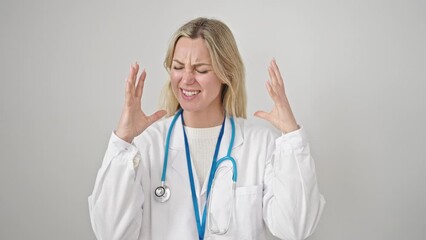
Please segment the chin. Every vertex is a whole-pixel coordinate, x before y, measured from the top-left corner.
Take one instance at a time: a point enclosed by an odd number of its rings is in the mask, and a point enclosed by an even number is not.
[[[190,112],[194,112],[198,110],[198,107],[194,106],[190,105],[192,104],[182,103],[184,104],[180,103],[179,102],[180,107],[185,111]]]
[[[185,106],[181,105],[181,107],[184,111],[189,112],[196,112],[200,110],[197,108]]]

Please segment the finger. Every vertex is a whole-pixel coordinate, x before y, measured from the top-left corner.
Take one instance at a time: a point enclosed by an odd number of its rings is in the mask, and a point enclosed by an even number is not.
[[[283,96],[285,95],[284,84],[283,86],[283,81],[280,74],[279,75],[279,70],[276,65],[275,60],[272,60],[269,69],[269,75],[272,80],[273,78],[273,87],[278,96]]]
[[[271,85],[271,83],[269,80],[265,82],[265,86],[267,89],[268,93],[270,96],[271,98],[273,94],[275,94]]]
[[[142,95],[144,86],[144,82],[146,77],[146,73],[145,69],[144,69],[141,74],[137,82],[136,89],[136,94],[134,95],[140,99]]]
[[[256,111],[254,114],[254,116],[258,117],[265,120],[270,121],[270,117],[271,118],[269,113],[262,111]]]
[[[150,125],[160,119],[164,116],[165,116],[167,112],[164,110],[160,110],[158,111],[153,114],[149,116],[148,117],[148,121]]]
[[[136,63],[131,65],[130,72],[128,78],[128,82],[129,82],[133,85],[135,85],[136,79],[137,74],[139,69],[139,65]]]
[[[132,84],[132,79],[134,75],[134,71],[135,71],[133,64],[132,66],[131,64],[129,74],[127,79],[126,82],[126,94],[131,92],[132,88],[131,86]]]
[[[129,100],[129,99],[132,95],[131,92],[132,86],[131,88],[131,83],[128,81],[126,81],[125,93],[125,97],[126,101]]]
[[[270,82],[268,80],[265,84],[268,91],[269,96],[271,97],[274,102],[280,101],[279,100],[279,99],[278,95],[273,87],[272,87]]]
[[[272,69],[275,76],[277,80],[277,83],[281,86],[283,86],[284,85],[282,76],[280,72],[279,68],[276,62],[275,58],[274,58],[271,63]]]
[[[135,86],[129,81],[126,81],[125,96],[125,102],[127,106],[131,106],[133,103],[134,98],[134,94],[135,90],[134,91]]]
[[[274,73],[272,67],[272,66],[271,64],[268,68],[268,73],[270,81],[271,86],[275,88],[278,85],[275,74]]]
[[[274,71],[275,71],[274,68],[271,62],[271,64],[268,69],[268,71],[270,79],[271,86],[274,88],[275,92],[279,93],[281,89],[283,89],[282,83],[280,83],[280,81],[277,77],[277,76]]]
[[[268,83],[267,81],[266,86],[268,90],[268,92],[274,103],[278,105],[282,105],[281,104],[283,98],[282,94],[279,94],[281,93],[276,91],[278,91],[275,87],[275,89],[271,86],[269,82]]]
[[[134,79],[135,77],[137,72],[136,72],[138,67],[136,62],[136,64],[132,64],[130,67],[130,70],[128,78],[126,82],[125,95],[126,104],[128,105],[132,103],[132,99],[134,95],[135,87],[133,78]]]

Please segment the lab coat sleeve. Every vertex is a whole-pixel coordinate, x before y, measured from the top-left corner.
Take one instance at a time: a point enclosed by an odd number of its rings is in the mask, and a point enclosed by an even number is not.
[[[141,157],[137,147],[122,140],[112,133],[103,161],[102,165],[98,172],[93,192],[89,199],[89,208],[92,227],[97,239],[107,240],[110,239],[138,239],[140,233],[142,218],[142,206],[144,202],[144,194],[141,183],[141,178],[142,172],[138,170]]]
[[[320,194],[316,177],[314,160],[311,156],[309,146],[304,129],[300,128],[299,130],[283,135],[275,140],[275,144],[274,149],[270,149],[271,154],[268,158],[265,172],[263,206],[264,204],[263,213],[264,221],[273,235],[282,239],[289,240],[299,240],[304,239],[311,235],[318,224],[325,202],[324,197]]]

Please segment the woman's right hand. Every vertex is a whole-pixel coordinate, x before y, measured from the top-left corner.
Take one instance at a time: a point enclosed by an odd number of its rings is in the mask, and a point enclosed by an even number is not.
[[[161,118],[166,114],[166,110],[160,110],[149,116],[144,113],[141,108],[141,99],[143,91],[144,82],[146,77],[146,73],[144,69],[136,82],[139,69],[139,65],[136,63],[131,66],[129,76],[126,82],[125,101],[118,127],[115,133],[117,136],[127,142],[131,143],[135,137],[140,134],[153,123]]]

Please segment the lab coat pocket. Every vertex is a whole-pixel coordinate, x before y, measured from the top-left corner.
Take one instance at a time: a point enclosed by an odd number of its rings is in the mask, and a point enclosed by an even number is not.
[[[261,239],[263,232],[262,202],[263,190],[263,185],[255,185],[251,186],[238,187],[236,190],[235,213],[235,222],[238,234],[237,235],[242,239]]]
[[[207,226],[210,233],[222,235],[227,233],[230,227],[231,222],[235,203],[235,193],[233,190],[233,184],[232,177],[233,173],[232,169],[232,165],[223,163],[217,170],[210,193],[209,200],[207,208],[208,208],[207,220],[208,222]]]

